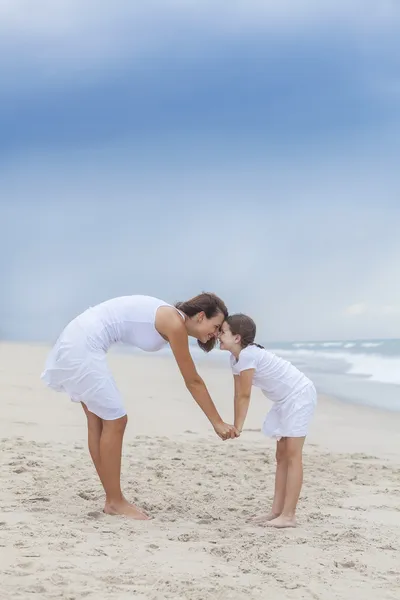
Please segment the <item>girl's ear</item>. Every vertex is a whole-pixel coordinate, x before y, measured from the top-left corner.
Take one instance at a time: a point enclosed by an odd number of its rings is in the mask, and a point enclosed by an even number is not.
[[[234,338],[235,343],[240,344],[241,340],[241,337],[238,333]]]

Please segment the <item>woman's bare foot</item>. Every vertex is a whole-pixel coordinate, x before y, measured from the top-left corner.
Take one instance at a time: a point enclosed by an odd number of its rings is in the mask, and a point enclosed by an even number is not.
[[[271,521],[279,517],[280,513],[275,513],[271,511],[269,513],[262,515],[256,516],[251,519],[251,522],[255,524],[263,524],[266,522]]]
[[[291,528],[296,527],[296,520],[295,516],[287,516],[281,515],[276,518],[267,522],[265,522],[265,525],[269,527],[282,528]]]
[[[125,499],[120,500],[122,501],[114,502],[106,502],[103,512],[110,515],[119,515],[128,517],[137,520],[148,520],[151,518],[148,516],[136,506],[130,503]]]

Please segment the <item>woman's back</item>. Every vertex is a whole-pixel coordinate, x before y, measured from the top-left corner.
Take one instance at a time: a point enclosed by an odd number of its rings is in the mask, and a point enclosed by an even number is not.
[[[70,338],[74,343],[79,339],[88,344],[91,349],[107,351],[113,343],[124,343],[132,345],[146,351],[152,352],[160,349],[167,343],[155,328],[155,319],[158,308],[162,306],[172,306],[163,300],[149,296],[141,295],[131,295],[118,297],[108,300],[88,309],[78,316],[67,326],[62,335],[64,341]]]

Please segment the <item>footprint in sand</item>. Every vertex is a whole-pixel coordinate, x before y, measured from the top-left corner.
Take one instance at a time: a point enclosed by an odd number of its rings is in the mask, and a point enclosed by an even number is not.
[[[32,497],[34,498],[30,498],[29,501],[34,502],[50,502],[50,498],[44,497]]]
[[[78,492],[78,496],[85,500],[90,501],[95,499],[93,495],[93,492],[91,491],[87,492],[83,491],[82,492]]]
[[[355,568],[356,566],[355,562],[353,561],[348,561],[340,562],[334,561],[334,563],[335,567],[340,568],[338,567],[347,568]]]
[[[29,594],[40,594],[43,598],[45,595],[48,591],[44,586],[38,585],[32,585],[24,589]]]
[[[211,518],[202,518],[204,519],[200,519],[197,523],[201,525],[207,525],[213,523],[213,519]]]
[[[102,513],[98,511],[90,511],[92,512],[88,512],[87,515],[88,516],[94,519],[98,519],[102,518],[102,517],[104,513]]]
[[[177,537],[177,540],[181,542],[198,541],[199,537],[197,533],[184,533],[186,534],[182,534]]]

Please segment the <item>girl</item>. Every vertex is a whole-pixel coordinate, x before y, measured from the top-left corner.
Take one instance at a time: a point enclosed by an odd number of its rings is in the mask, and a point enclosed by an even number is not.
[[[220,298],[210,293],[203,293],[191,299],[173,306],[157,298],[136,295],[116,298],[90,308],[70,322],[61,334],[47,359],[46,367],[41,377],[50,388],[68,393],[72,401],[81,403],[87,418],[89,451],[106,495],[104,513],[123,515],[142,520],[149,518],[144,512],[126,500],[121,490],[120,482],[122,443],[127,421],[127,416],[121,396],[106,362],[106,354],[110,346],[117,342],[127,343],[148,352],[155,352],[169,344],[188,389],[213,426],[218,436],[223,440],[239,436],[236,428],[223,422],[201,377],[197,372],[189,351],[188,336],[197,338],[199,346],[208,353],[214,346],[222,323],[227,314],[227,308]]]
[[[277,439],[276,457],[277,463],[274,498],[270,512],[253,520],[258,523],[279,528],[296,527],[295,512],[302,484],[303,471],[302,466],[302,451],[309,424],[314,413],[317,397],[314,385],[308,378],[290,363],[265,350],[262,346],[254,343],[256,328],[254,321],[248,315],[236,314],[228,317],[222,326],[219,337],[220,349],[231,351],[231,365],[234,377],[234,409],[235,415],[234,424],[238,431],[242,431],[249,405],[252,385],[258,387],[274,404],[266,418],[262,429],[264,434]]]

